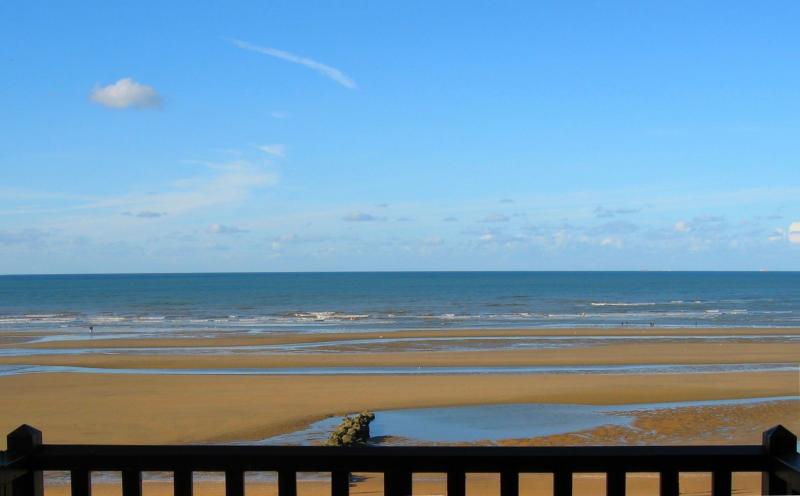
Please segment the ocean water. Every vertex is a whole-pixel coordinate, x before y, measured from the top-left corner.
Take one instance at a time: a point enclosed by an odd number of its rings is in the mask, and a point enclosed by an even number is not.
[[[650,327],[700,326],[721,327],[749,326],[785,327],[800,326],[800,273],[682,272],[403,272],[399,273],[274,273],[0,276],[0,330],[23,331],[31,329],[83,333],[90,324],[98,334],[134,335],[181,332],[225,331],[254,332],[369,330],[416,328],[545,327],[593,326],[604,327],[631,326]]]

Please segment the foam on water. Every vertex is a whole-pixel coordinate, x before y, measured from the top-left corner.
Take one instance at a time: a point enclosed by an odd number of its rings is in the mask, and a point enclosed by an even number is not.
[[[738,327],[786,327],[800,325],[800,273],[738,273],[525,272],[442,272],[432,273],[183,274],[52,276],[0,276],[0,331],[46,331],[70,336],[94,325],[96,333],[111,337],[123,334],[155,334],[165,336],[182,333],[219,332],[315,332],[421,328],[552,327],[592,326],[599,327],[632,326],[649,327],[651,322],[660,328],[687,326]]]

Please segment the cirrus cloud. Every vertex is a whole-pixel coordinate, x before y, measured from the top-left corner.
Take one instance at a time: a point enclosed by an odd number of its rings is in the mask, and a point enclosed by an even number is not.
[[[112,84],[104,86],[96,86],[92,91],[89,98],[93,102],[108,108],[122,109],[127,108],[144,109],[161,107],[161,97],[153,87],[139,83],[130,78],[123,78]]]

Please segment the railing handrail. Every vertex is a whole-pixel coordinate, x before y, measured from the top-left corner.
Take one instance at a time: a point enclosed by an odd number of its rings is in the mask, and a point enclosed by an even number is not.
[[[73,496],[91,496],[91,471],[118,471],[122,472],[123,496],[141,496],[142,471],[174,471],[176,496],[192,496],[192,471],[225,471],[227,496],[244,496],[244,473],[248,471],[274,471],[279,473],[279,495],[296,495],[296,472],[332,472],[334,495],[348,495],[349,474],[353,472],[383,472],[387,495],[410,495],[412,473],[448,473],[448,494],[464,494],[464,473],[501,473],[501,495],[518,495],[519,473],[554,473],[554,495],[571,495],[573,472],[606,472],[607,495],[625,495],[625,473],[660,472],[661,495],[678,495],[679,472],[711,472],[713,495],[731,495],[731,472],[763,472],[763,494],[796,494],[800,489],[800,456],[796,451],[797,437],[780,425],[764,433],[762,445],[519,447],[341,447],[304,446],[202,445],[111,445],[43,444],[40,431],[23,425],[9,435],[9,452],[0,452],[0,496],[42,496],[42,470],[66,470],[72,473]]]
[[[619,447],[355,447],[349,448],[302,446],[235,446],[202,445],[186,446],[154,445],[43,445],[12,467],[23,466],[30,470],[113,470],[134,469],[148,471],[200,470],[205,471],[223,471],[235,469],[254,471],[278,471],[284,469],[325,472],[338,470],[383,472],[389,470],[407,470],[415,472],[444,472],[457,466],[469,472],[496,472],[513,469],[522,472],[549,472],[566,469],[576,472],[603,472],[614,469],[623,469],[627,472],[653,472],[669,468],[686,472],[725,469],[737,471],[763,471],[770,467],[762,445],[728,446],[651,446]]]

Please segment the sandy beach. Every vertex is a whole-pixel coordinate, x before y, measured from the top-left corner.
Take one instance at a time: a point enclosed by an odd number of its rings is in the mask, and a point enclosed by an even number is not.
[[[503,403],[625,404],[798,395],[800,384],[797,370],[763,372],[664,374],[633,373],[577,375],[543,374],[475,375],[347,375],[206,376],[49,373],[0,376],[0,384],[7,394],[0,398],[0,429],[8,431],[25,422],[41,428],[50,442],[170,443],[256,440],[295,429],[320,418],[356,411]],[[0,356],[0,365],[64,365],[91,368],[124,369],[186,369],[277,368],[400,367],[417,368],[463,366],[476,367],[539,365],[723,364],[794,364],[800,353],[800,342],[740,342],[737,336],[792,337],[800,334],[797,329],[635,329],[585,329],[462,330],[316,334],[247,335],[131,340],[98,339],[6,344],[1,349],[32,349],[44,355]],[[403,351],[403,341],[386,342],[386,338],[451,338],[457,347],[459,338],[620,336],[632,338],[647,333],[694,339],[659,343],[616,341],[582,342],[566,348],[471,351]],[[252,350],[256,346],[315,342],[350,343],[357,338],[369,352],[344,349],[284,352]],[[731,338],[711,343],[697,338],[705,336],[726,336]],[[208,354],[195,350],[228,349],[224,354]],[[64,350],[84,349],[81,354],[58,354]],[[783,419],[784,423],[798,422],[796,417]]]
[[[499,403],[557,403],[608,404],[741,398],[794,395],[798,391],[797,373],[788,373],[663,375],[657,376],[628,374],[584,376],[580,375],[426,376],[356,376],[343,378],[336,376],[200,376],[33,374],[0,378],[0,386],[5,393],[0,400],[0,429],[8,432],[24,422],[43,430],[47,442],[128,443],[187,443],[255,440],[299,428],[314,420],[355,411]]]
[[[27,342],[7,332],[1,348],[14,352],[0,358],[0,366],[39,365],[110,369],[138,369],[145,373],[30,373],[0,376],[0,430],[8,431],[25,422],[43,430],[46,443],[192,443],[249,442],[300,429],[317,420],[356,411],[495,404],[544,403],[611,405],[796,396],[800,390],[798,370],[704,373],[490,374],[376,375],[357,374],[342,376],[321,373],[306,375],[168,375],[149,373],[148,369],[176,370],[283,369],[358,367],[470,367],[683,364],[796,364],[800,351],[797,329],[652,329],[535,329],[523,330],[401,331],[390,333],[356,333],[211,336],[207,338],[175,337],[164,339],[98,339]],[[795,431],[800,430],[799,401],[736,406],[635,412],[635,422],[629,427],[610,426],[545,437],[501,441],[502,445],[675,444],[759,443],[762,430],[779,423]],[[518,349],[458,350],[460,343],[488,337],[513,343],[529,338],[578,339],[567,347]],[[473,494],[491,494],[498,483],[491,475],[475,475],[470,482]],[[443,494],[443,482],[427,477],[414,483],[421,494]],[[590,476],[576,479],[576,494],[592,494],[603,480]],[[353,494],[380,494],[381,477],[367,477]],[[656,480],[645,476],[629,480],[631,494],[645,494]],[[535,477],[523,480],[524,494],[540,494],[548,482]],[[327,488],[322,481],[302,482],[302,494],[323,494]],[[248,488],[249,494],[273,495],[274,486],[259,481]],[[737,483],[744,494],[757,490],[757,478],[742,476]],[[697,475],[687,478],[684,486],[702,493],[707,481]],[[220,494],[217,482],[198,483],[198,495]],[[170,484],[152,482],[145,485],[153,495],[167,493]],[[114,496],[118,485],[98,483],[96,494]],[[315,342],[315,347],[280,350],[268,346],[289,346]],[[425,349],[443,337],[451,349]],[[636,341],[640,335],[665,337],[659,341]],[[48,495],[60,495],[64,485],[48,488]]]

